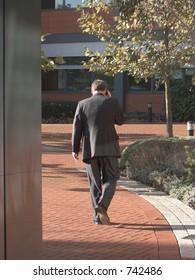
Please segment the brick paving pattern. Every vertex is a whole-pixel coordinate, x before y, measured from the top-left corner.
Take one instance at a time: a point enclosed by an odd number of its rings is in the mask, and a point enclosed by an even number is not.
[[[85,172],[81,172],[84,166],[81,160],[77,163],[72,159],[71,152],[71,132],[72,128],[71,124],[58,124],[56,125],[42,125],[43,144],[42,153],[42,185],[43,191],[42,195],[43,205],[43,239],[42,258],[46,260],[128,260],[157,260],[159,259],[176,260],[181,258],[177,241],[170,226],[167,221],[159,211],[153,205],[137,194],[126,190],[118,185],[117,190],[108,212],[112,223],[110,226],[102,225],[94,225],[92,221],[92,211],[88,184]],[[120,139],[121,149],[136,140],[148,137],[159,137],[166,134],[166,128],[164,124],[127,124],[117,128]],[[174,125],[174,135],[186,135],[186,125]]]

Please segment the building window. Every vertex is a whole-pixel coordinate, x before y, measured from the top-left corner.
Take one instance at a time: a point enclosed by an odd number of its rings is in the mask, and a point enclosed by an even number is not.
[[[65,70],[61,69],[57,71],[58,73],[58,89],[56,90],[61,91],[62,91],[66,90],[67,78],[67,76]]]
[[[192,85],[192,82],[194,81],[192,81],[195,75],[195,66],[194,68],[190,68],[184,69],[185,73],[185,80],[187,84]]]
[[[137,91],[145,91],[143,92],[150,91],[151,89],[151,80],[150,78],[147,82],[144,80],[142,80],[138,82],[136,82],[135,78],[131,76],[128,76],[128,83],[127,87],[128,91],[132,92]]]
[[[91,84],[92,83],[94,79],[105,79],[108,84],[111,91],[113,91],[114,87],[113,85],[114,83],[114,79],[110,77],[106,77],[106,76],[101,74],[97,74],[90,72],[86,69],[81,69],[77,70],[68,70],[67,73],[67,91],[73,91],[90,92]]]
[[[89,58],[87,57],[80,56],[82,57],[77,56],[79,57],[63,57],[64,63],[61,65],[75,65],[77,66],[82,65],[83,67],[83,62],[85,62],[89,61]],[[55,60],[55,57],[50,57],[50,59]]]
[[[42,0],[41,3],[41,8],[44,9],[55,9],[55,0]]]
[[[131,92],[135,93],[136,92],[142,93],[160,92],[164,91],[164,85],[160,82],[161,80],[159,75],[155,75],[153,78],[149,78],[146,82],[145,79],[143,79],[138,82],[136,81],[134,77],[130,76],[127,76],[126,90],[127,92]]]
[[[136,80],[131,76],[127,76],[126,91],[129,92],[137,92],[141,93],[154,92],[164,92],[165,88],[163,83],[161,83],[162,79],[160,75],[156,74],[153,78],[148,79],[148,81],[142,80],[136,84]],[[171,86],[175,86],[179,84],[183,81],[190,85],[192,82],[193,76],[195,72],[195,68],[185,68],[183,69],[178,69],[172,77],[171,80]]]
[[[59,9],[72,8],[77,8],[77,7],[82,5],[83,6],[87,6],[86,3],[85,5],[83,0],[55,0],[55,9]]]
[[[42,9],[60,9],[73,8],[77,8],[77,7],[82,5],[83,7],[87,7],[87,4],[82,0],[42,0]],[[108,2],[110,1],[106,1],[104,2]]]
[[[42,9],[59,9],[74,8],[79,7],[77,6],[82,5],[82,0],[70,0],[72,1],[66,0],[44,0],[40,1],[42,2]]]
[[[58,71],[56,70],[53,71],[45,72],[42,71],[42,90],[45,91],[58,91]]]
[[[62,0],[56,0],[55,3],[55,8],[57,9],[72,8],[76,8],[77,6],[82,4],[82,1],[76,1],[72,0],[74,1]]]
[[[141,79],[138,83],[136,80],[133,76],[127,76],[127,80],[126,89],[127,92],[141,92],[146,93],[155,92],[164,91],[164,87],[163,84],[160,83],[160,77],[157,75],[156,75],[152,78],[150,78],[146,81],[145,79]]]
[[[83,70],[80,69],[76,70],[71,70],[67,71],[67,91],[81,91],[90,92],[90,86],[92,81],[92,77],[91,73],[87,70]]]
[[[44,73],[43,71],[42,76],[42,91],[68,92],[81,92],[88,93],[90,92],[91,84],[94,79],[101,79],[106,80],[107,84],[108,82],[109,89],[112,93],[114,90],[114,78],[110,77],[100,74],[93,73],[86,69],[59,69],[57,70]]]

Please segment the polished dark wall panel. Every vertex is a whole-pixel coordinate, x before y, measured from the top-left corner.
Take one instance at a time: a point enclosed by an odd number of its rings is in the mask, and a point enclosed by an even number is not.
[[[39,0],[34,1],[26,0],[5,0],[6,9],[5,20],[5,38],[6,46],[5,59],[6,63],[5,70],[5,88],[6,94],[5,101],[6,149],[7,160],[6,165],[6,173],[11,174],[21,172],[27,172],[37,170],[37,164],[40,159],[40,153],[35,153],[40,145],[40,133],[36,133],[38,127],[40,132],[40,111],[41,105],[40,92],[40,39],[39,24],[39,12],[36,11],[40,4]]]
[[[5,59],[4,74],[4,134],[4,154],[5,158],[4,163],[5,185],[5,233],[6,231],[5,243],[6,259],[39,259],[42,239],[41,222],[41,135],[41,86],[40,73],[41,69],[40,62],[40,21],[41,1],[37,0],[4,0],[5,8],[4,17],[5,25],[4,38],[5,50],[3,55]]]
[[[4,232],[4,162],[3,157],[4,159],[3,152],[4,148],[3,139],[4,134],[3,131],[3,101],[4,97],[3,92],[3,76],[4,78],[3,69],[3,1],[0,1],[0,259],[4,259],[5,254],[4,239],[5,239]]]

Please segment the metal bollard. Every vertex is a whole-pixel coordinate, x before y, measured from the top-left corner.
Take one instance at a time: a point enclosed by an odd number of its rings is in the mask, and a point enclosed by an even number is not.
[[[148,122],[152,122],[152,102],[148,102]]]
[[[194,131],[193,122],[192,121],[188,121],[187,124],[187,136],[194,136]]]

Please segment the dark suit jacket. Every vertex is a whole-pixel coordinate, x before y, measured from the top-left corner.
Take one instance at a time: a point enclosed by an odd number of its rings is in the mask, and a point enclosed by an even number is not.
[[[117,100],[111,97],[105,96],[102,94],[98,93],[88,98],[83,100],[79,102],[76,110],[74,119],[73,123],[72,144],[72,151],[75,153],[79,153],[81,140],[82,140],[82,151],[83,161],[90,158],[100,156],[109,156],[120,157],[120,151],[118,139],[118,136],[115,129],[115,124],[122,125],[124,121],[123,113],[121,109]]]

